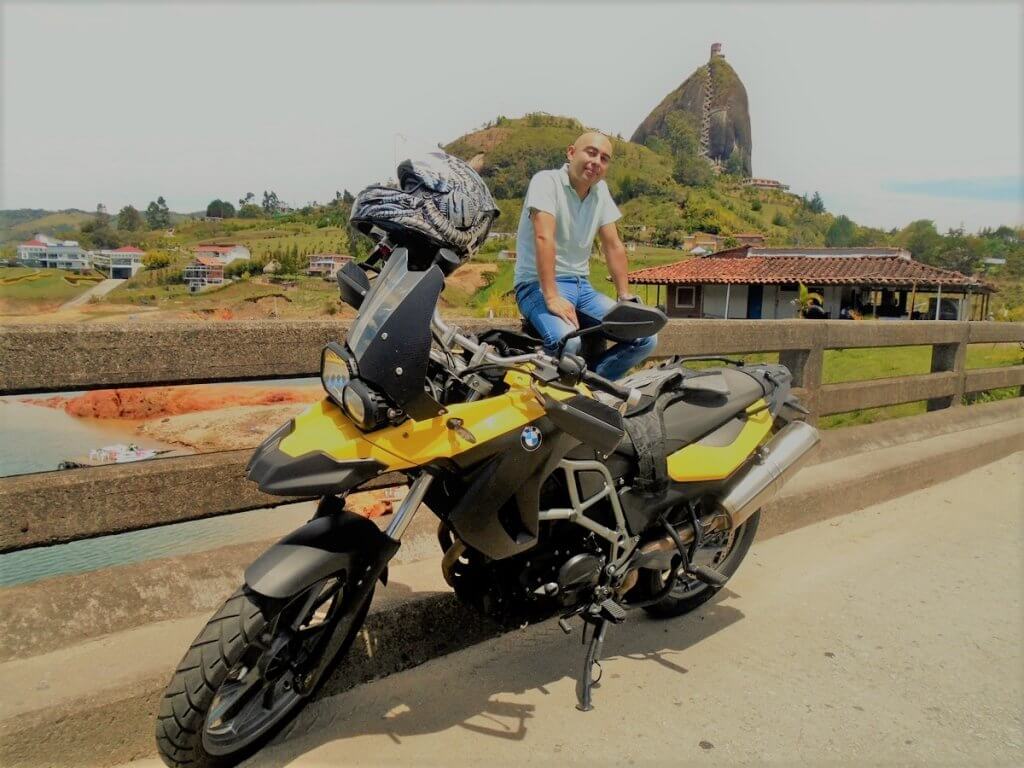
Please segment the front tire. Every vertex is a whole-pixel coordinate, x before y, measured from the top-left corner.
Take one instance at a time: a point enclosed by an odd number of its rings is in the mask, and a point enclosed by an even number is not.
[[[760,516],[760,509],[740,526],[730,538],[728,546],[724,550],[718,551],[711,548],[702,548],[695,557],[698,564],[710,565],[727,577],[731,577],[736,571],[748,552],[757,532]],[[712,598],[721,587],[716,587],[694,580],[681,580],[669,594],[658,602],[643,609],[651,615],[660,618],[669,618],[681,616],[692,611]],[[646,587],[653,595],[664,587],[664,575],[656,571],[649,571],[649,583]],[[703,562],[702,556],[708,560]]]
[[[244,587],[231,596],[203,628],[178,666],[162,698],[156,724],[156,742],[161,759],[172,768],[228,768],[256,752],[296,716],[313,692],[302,687],[306,671],[327,667],[319,680],[325,680],[330,668],[343,657],[364,620],[372,598],[372,589],[345,630],[347,634],[334,658],[317,658],[316,649],[322,654],[333,631],[344,600],[344,577],[330,577],[313,585],[295,598],[280,600],[265,598]]]

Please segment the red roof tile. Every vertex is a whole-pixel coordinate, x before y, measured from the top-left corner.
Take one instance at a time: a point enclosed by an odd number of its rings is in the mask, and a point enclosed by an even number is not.
[[[33,239],[21,244],[24,246],[48,247],[46,243],[35,239]]]
[[[223,262],[215,258],[202,256],[197,256],[194,263],[210,267],[219,267],[223,268],[224,266]]]
[[[115,253],[145,253],[143,250],[132,246],[124,246],[114,250]]]
[[[965,276],[958,272],[938,268],[895,256],[804,256],[798,257],[774,256],[722,257],[693,258],[665,266],[648,268],[629,273],[628,281],[639,284],[789,284],[802,283],[817,286],[825,285],[930,286],[973,286],[992,291],[991,285],[979,279]]]

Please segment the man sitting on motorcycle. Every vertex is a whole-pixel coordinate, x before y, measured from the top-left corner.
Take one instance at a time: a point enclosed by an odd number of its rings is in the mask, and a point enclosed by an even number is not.
[[[517,253],[514,281],[515,296],[520,310],[543,340],[546,349],[552,353],[560,339],[575,328],[597,325],[616,303],[612,299],[594,289],[589,280],[589,260],[594,237],[598,236],[619,301],[637,299],[628,291],[626,250],[619,237],[615,223],[621,216],[604,180],[612,155],[612,143],[599,132],[586,132],[567,148],[567,163],[558,169],[541,171],[534,175],[529,185],[517,232]],[[656,345],[656,335],[631,341],[617,343],[601,356],[594,369],[595,373],[612,380],[620,378],[650,355]],[[567,351],[578,354],[580,339],[574,338],[566,346]]]

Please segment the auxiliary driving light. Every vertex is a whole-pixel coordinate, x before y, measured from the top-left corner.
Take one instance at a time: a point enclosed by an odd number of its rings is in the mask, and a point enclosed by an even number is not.
[[[343,390],[353,377],[353,367],[348,361],[346,352],[342,346],[336,342],[330,342],[323,348],[321,362],[321,381],[325,390],[335,403],[343,407]]]

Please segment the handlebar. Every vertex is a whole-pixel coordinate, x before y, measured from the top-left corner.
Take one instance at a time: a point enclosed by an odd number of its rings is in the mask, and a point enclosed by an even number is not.
[[[550,364],[557,364],[556,360],[538,352],[506,357],[495,354],[474,340],[459,332],[458,328],[451,328],[441,317],[439,311],[435,309],[432,319],[432,327],[445,345],[457,344],[475,354],[481,354],[482,362],[512,367],[519,363],[541,360]],[[581,378],[583,382],[624,402],[624,409],[632,408],[638,404],[641,398],[640,390],[623,387],[593,372],[586,371]]]

